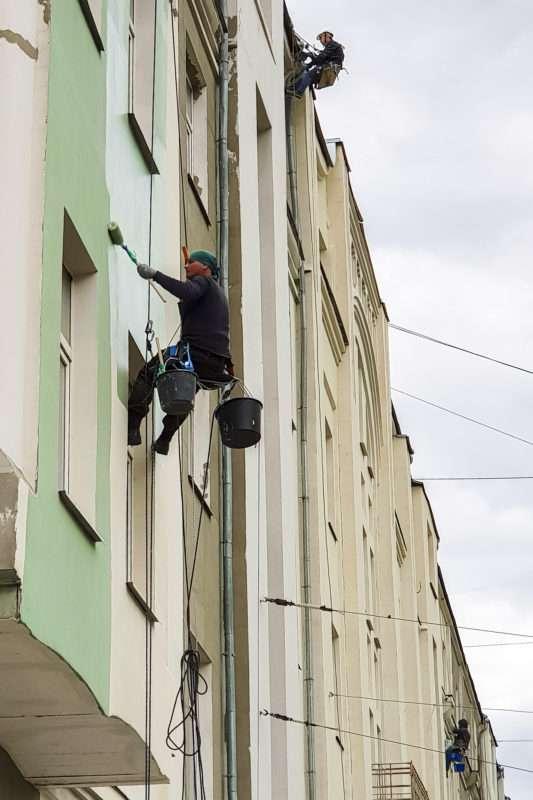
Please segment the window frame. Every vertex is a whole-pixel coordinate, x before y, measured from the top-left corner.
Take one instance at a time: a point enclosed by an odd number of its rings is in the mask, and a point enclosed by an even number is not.
[[[71,395],[72,348],[64,335],[60,332],[59,341],[60,385],[59,441],[58,452],[60,456],[58,466],[58,490],[63,491],[69,491],[70,459]]]

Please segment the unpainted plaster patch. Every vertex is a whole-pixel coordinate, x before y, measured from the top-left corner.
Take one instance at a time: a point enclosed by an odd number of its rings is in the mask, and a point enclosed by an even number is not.
[[[43,7],[43,20],[45,24],[49,24],[51,13],[51,0],[37,0],[38,4]]]
[[[0,39],[4,39],[8,42],[16,45],[30,58],[34,60],[38,60],[38,48],[36,48],[26,39],[19,34],[9,29],[0,29]]]

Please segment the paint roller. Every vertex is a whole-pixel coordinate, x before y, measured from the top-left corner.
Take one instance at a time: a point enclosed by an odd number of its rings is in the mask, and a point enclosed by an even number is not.
[[[115,222],[110,222],[108,225],[108,233],[111,240],[114,245],[122,247],[125,251],[133,263],[137,265],[138,263],[136,253],[126,245],[119,225]],[[189,258],[189,252],[187,246],[182,246],[182,252],[185,264]]]
[[[136,253],[125,244],[123,236],[119,226],[116,222],[110,222],[108,225],[108,233],[111,240],[114,245],[122,247],[134,264],[138,264]]]

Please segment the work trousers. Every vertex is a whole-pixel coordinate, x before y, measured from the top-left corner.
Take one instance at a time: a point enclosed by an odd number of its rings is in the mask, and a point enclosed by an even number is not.
[[[305,69],[296,80],[293,87],[294,92],[298,95],[302,95],[308,87],[317,82],[319,78],[321,70],[321,67],[312,67],[308,69]]]
[[[128,425],[130,429],[139,428],[142,420],[148,413],[153,397],[156,376],[159,366],[159,360],[157,356],[149,361],[140,371],[132,387],[128,402]],[[230,382],[232,378],[227,369],[231,363],[230,359],[194,347],[190,345],[189,350],[195,373],[200,383],[207,382],[214,382],[221,384]],[[166,415],[163,419],[163,431],[161,436],[169,441],[188,416],[188,412],[180,415]],[[165,360],[169,357],[169,352],[165,349],[163,356]],[[201,388],[197,383],[197,391]]]

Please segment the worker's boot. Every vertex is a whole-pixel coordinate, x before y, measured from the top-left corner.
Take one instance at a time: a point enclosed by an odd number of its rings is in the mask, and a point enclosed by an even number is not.
[[[128,416],[128,446],[136,446],[141,444],[141,434],[140,429],[141,419],[134,415],[130,413]]]
[[[154,443],[153,447],[156,452],[163,455],[168,455],[170,444],[173,436],[177,429],[179,428],[185,417],[182,417],[166,415],[163,419],[163,429],[161,433]]]

